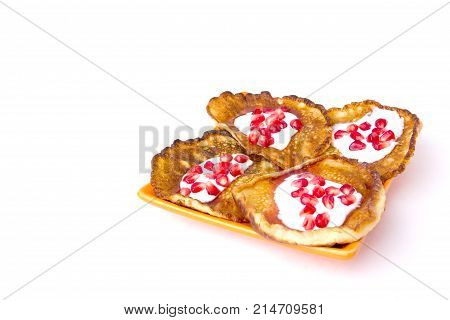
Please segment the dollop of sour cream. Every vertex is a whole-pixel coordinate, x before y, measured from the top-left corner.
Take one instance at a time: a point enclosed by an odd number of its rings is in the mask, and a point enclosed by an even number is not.
[[[339,139],[335,139],[334,132],[341,130],[345,131],[349,125],[353,123],[359,125],[362,123],[366,122],[370,123],[372,128],[375,126],[375,120],[382,118],[387,120],[387,125],[386,129],[392,130],[397,138],[400,137],[404,129],[404,119],[395,111],[378,108],[374,108],[372,111],[357,121],[349,123],[339,123],[333,126],[333,138],[332,143],[335,148],[338,149],[343,156],[348,158],[355,159],[359,162],[364,162],[371,163],[379,160],[383,158],[391,152],[397,144],[397,141],[392,141],[388,147],[380,150],[375,150],[372,145],[373,144],[368,143],[366,148],[362,150],[357,150],[353,151],[349,149],[349,145],[354,141],[348,134]],[[371,133],[371,129],[366,131],[357,131],[360,133],[366,138]]]
[[[210,182],[221,192],[228,187],[223,186],[218,184],[215,179],[208,178],[206,174],[212,174],[212,171],[204,167],[207,162],[210,161],[215,165],[220,163],[220,156],[211,158],[199,164],[203,171],[195,181],[196,183],[201,182],[205,183]],[[203,203],[207,203],[215,199],[220,193],[215,195],[209,194],[206,188],[198,192],[190,192],[189,197],[197,200]],[[230,166],[237,164],[241,167],[243,172],[254,163],[248,158],[244,163],[240,163],[235,160],[235,156],[243,154],[232,154],[233,158],[230,163]],[[182,177],[180,184],[180,189],[185,188],[190,189],[192,185],[184,181],[185,176],[189,174],[189,172]],[[240,176],[233,176],[229,171],[227,175],[229,184],[237,178]]]
[[[305,231],[305,228],[303,227],[304,217],[301,213],[305,206],[300,201],[298,197],[295,198],[291,196],[291,192],[298,189],[290,184],[295,180],[299,179],[297,174],[292,174],[276,187],[274,195],[275,202],[279,210],[278,217],[286,227],[296,230]],[[360,206],[362,195],[355,190],[353,194],[356,200],[352,205],[345,205],[335,196],[334,209],[329,209],[325,207],[321,198],[315,207],[317,211],[313,214],[314,218],[319,214],[327,212],[330,216],[330,221],[327,227],[337,227],[343,224],[347,216],[351,211]],[[325,189],[330,186],[338,188],[342,188],[342,185],[333,181],[325,180],[325,185],[321,187]],[[315,186],[310,183],[306,188],[311,195],[312,191]],[[316,225],[312,230],[319,229]]]
[[[291,112],[284,111],[285,117],[283,120],[289,125],[280,131],[281,132],[271,133],[275,143],[269,146],[277,149],[281,150],[285,149],[288,145],[290,141],[292,136],[299,131],[290,126],[289,123],[293,120],[299,118]],[[250,127],[251,119],[253,114],[254,113],[250,112],[243,115],[237,117],[234,121],[234,125],[243,133],[248,136],[250,132]],[[270,112],[263,112],[263,115],[268,116],[270,115]]]

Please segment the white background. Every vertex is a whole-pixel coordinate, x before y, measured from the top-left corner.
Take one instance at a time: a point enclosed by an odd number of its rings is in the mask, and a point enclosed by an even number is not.
[[[449,302],[412,277],[416,278],[446,297],[450,297],[449,202],[450,111],[449,107],[450,53],[449,36],[450,4],[310,97],[314,101],[330,107],[370,98],[388,105],[407,108],[418,115],[424,124],[415,155],[405,172],[393,182],[384,217],[365,242],[385,258],[364,247],[352,261],[338,261],[294,251],[272,243],[249,238],[196,222],[149,205],[0,303],[0,319],[125,319],[150,317],[124,316],[123,305],[187,304],[252,307],[254,303],[323,303],[325,317],[374,318],[391,315],[444,317],[448,312]],[[5,0],[7,4],[198,131],[202,126],[214,124],[204,111],[208,100],[226,90],[256,92],[267,89],[275,96],[293,94],[305,97],[444,4],[438,1],[391,3],[274,1],[249,3],[241,1],[214,2],[130,1],[19,1]],[[150,179],[147,173],[139,173],[139,126],[169,127],[171,133],[181,124],[7,8],[0,3],[0,293],[2,299],[142,205],[135,192]]]

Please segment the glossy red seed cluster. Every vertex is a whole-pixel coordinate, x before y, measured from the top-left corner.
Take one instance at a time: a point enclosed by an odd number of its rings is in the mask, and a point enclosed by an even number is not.
[[[339,188],[331,186],[324,188],[326,182],[324,178],[308,172],[303,172],[298,175],[296,180],[292,181],[291,186],[297,189],[290,193],[293,198],[299,198],[300,201],[304,206],[303,210],[299,214],[304,217],[303,226],[305,230],[312,230],[315,226],[319,228],[325,228],[329,224],[330,216],[328,212],[319,213],[314,218],[314,213],[316,213],[316,207],[320,200],[327,209],[332,210],[335,204],[335,197],[337,197],[342,204],[348,206],[356,202],[356,198],[354,195],[355,190],[350,184],[344,184]],[[308,192],[307,185],[311,185],[312,189],[310,193]]]
[[[284,121],[285,117],[285,113],[290,111],[285,107],[278,108],[262,108],[264,109],[257,108],[253,111],[250,126],[250,132],[248,136],[249,143],[264,147],[268,147],[274,144],[274,139],[272,135],[279,132],[287,127],[289,125]],[[298,119],[292,119],[289,124],[292,128],[299,131],[303,126],[302,122]]]
[[[350,124],[347,128],[347,130],[337,130],[334,134],[334,139],[339,139],[345,136],[345,135],[349,135],[354,141],[349,145],[349,150],[354,151],[362,150],[366,148],[367,144],[371,143],[375,150],[381,150],[389,146],[396,138],[394,132],[386,129],[387,123],[387,119],[380,118],[375,121],[375,126],[370,133],[365,137],[362,133],[369,131],[372,127],[370,123],[366,122],[360,124],[359,126],[355,124]]]
[[[183,181],[190,185],[190,188],[180,188],[180,195],[187,196],[191,193],[197,193],[205,189],[209,195],[217,195],[221,192],[213,182],[214,181],[218,186],[227,187],[230,182],[228,176],[229,173],[234,177],[244,174],[244,170],[242,164],[246,163],[249,159],[248,155],[239,154],[234,157],[236,163],[232,163],[233,157],[231,154],[224,154],[220,156],[220,161],[215,164],[211,161],[206,161],[203,166],[199,165],[196,165],[189,170],[187,174],[183,177]],[[202,174],[210,180],[213,181],[201,182],[196,182]]]

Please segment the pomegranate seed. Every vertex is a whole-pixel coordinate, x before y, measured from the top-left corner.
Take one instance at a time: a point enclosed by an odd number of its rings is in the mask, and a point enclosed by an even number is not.
[[[363,122],[365,123],[361,123],[359,126],[360,129],[364,131],[366,131],[370,129],[371,128],[371,124],[367,122]]]
[[[231,162],[233,158],[231,154],[225,154],[220,156],[220,161],[223,162]]]
[[[385,132],[385,130],[381,128],[375,128],[372,130],[372,134],[373,133],[377,135],[380,135]]]
[[[239,175],[243,174],[243,170],[240,165],[236,163],[237,164],[233,164],[230,169],[230,174],[235,177],[239,176]]]
[[[263,123],[257,123],[251,122],[250,125],[250,130],[252,130],[250,131],[257,130],[261,127]]]
[[[318,199],[311,195],[306,193],[305,193],[301,195],[300,199],[301,203],[305,205],[310,204],[313,206],[317,205],[318,201]]]
[[[321,187],[320,186],[316,186],[315,188],[314,186],[313,192],[312,192],[315,197],[317,198],[321,198],[325,194],[325,190]]]
[[[280,123],[281,128],[283,129],[287,127],[287,123],[285,121],[281,120]]]
[[[290,121],[290,126],[295,129],[297,130],[301,130],[303,126],[302,121],[301,123],[300,119],[294,119]]]
[[[353,151],[362,150],[366,148],[366,144],[361,141],[356,140],[352,142],[349,147],[349,150]]]
[[[272,114],[266,118],[266,122],[269,127],[272,123],[273,123],[278,120],[277,116],[274,112],[274,114]]]
[[[315,176],[311,181],[312,184],[317,185],[324,186],[325,184],[325,179],[323,177],[319,176]]]
[[[210,179],[214,179],[214,181],[217,175],[216,174],[206,173],[204,174],[206,178]]]
[[[337,130],[334,134],[334,138],[336,139],[340,139],[341,138],[349,132],[342,130]]]
[[[196,165],[190,169],[189,172],[192,173],[202,173],[203,171],[201,166],[200,165]]]
[[[373,143],[377,143],[379,140],[379,135],[373,132],[371,133],[367,136],[367,141]]]
[[[339,196],[339,198],[344,205],[348,206],[356,202],[356,197],[354,195],[350,194],[349,195],[345,195]]]
[[[300,197],[300,196],[306,192],[307,192],[307,189],[303,188],[299,188],[299,189],[292,192],[291,191],[291,196],[294,198]]]
[[[189,173],[188,175],[187,173],[183,179],[183,181],[189,184],[191,184],[195,182],[200,176],[200,174],[194,173]]]
[[[192,184],[191,189],[192,193],[197,193],[205,189],[206,185],[204,182],[194,182],[196,183]]]
[[[289,112],[289,109],[285,106],[281,106],[281,110],[284,112]]]
[[[253,130],[253,132],[252,130],[248,136],[249,142],[252,144],[257,144],[260,134],[258,130]]]
[[[206,163],[204,165],[205,168],[211,171],[213,171],[214,167],[214,163],[210,161],[206,161]]]
[[[273,108],[265,107],[267,108],[263,108],[263,112],[266,113],[270,113],[274,111],[274,109]]]
[[[262,112],[263,111],[259,108],[255,108],[257,109],[254,109],[253,114],[261,114]]]
[[[340,191],[345,195],[350,195],[354,193],[355,191],[355,190],[352,186],[348,184],[345,184],[340,187]]]
[[[281,120],[285,118],[285,114],[284,114],[283,110],[280,109],[282,108],[277,108],[279,109],[276,109],[274,113],[277,117],[278,120]]]
[[[208,181],[206,184],[206,189],[208,194],[210,195],[214,195],[214,196],[219,194],[220,192],[220,191],[212,182]]]
[[[244,163],[248,161],[249,159],[249,157],[247,155],[239,154],[235,156],[234,160],[239,163]]]
[[[307,180],[303,178],[296,180],[294,180],[291,184],[291,186],[298,188],[305,187],[308,185],[308,180]]]
[[[382,118],[375,120],[375,125],[376,127],[381,129],[385,128],[387,124],[387,120]]]
[[[325,207],[331,210],[332,209],[334,208],[334,197],[331,195],[325,195],[324,197],[323,195],[322,201]]]
[[[311,179],[315,177],[312,173],[308,172],[302,172],[297,175],[299,179],[300,178]]]
[[[251,118],[251,122],[256,124],[259,123],[263,122],[265,120],[265,116],[262,114],[254,114]]]
[[[280,132],[282,128],[280,122],[277,120],[274,122],[269,126],[268,127],[269,132],[272,133],[276,133]]]
[[[315,219],[315,225],[320,228],[325,228],[328,224],[330,220],[330,218],[329,214],[325,212],[325,213],[318,214]]]
[[[267,147],[274,143],[274,141],[273,137],[269,137],[261,135],[259,138],[258,143],[259,145],[263,147]]]
[[[336,187],[330,186],[325,189],[325,193],[328,195],[330,195],[334,196],[339,194],[340,193],[340,189]]]
[[[221,174],[222,175],[218,175],[216,179],[216,183],[220,185],[220,186],[224,186],[224,187],[228,186],[229,181],[227,175]]]
[[[373,144],[373,148],[376,150],[381,150],[389,146],[390,146],[390,141],[386,141],[384,142],[374,142]]]
[[[180,190],[180,194],[184,196],[188,196],[190,193],[191,192],[189,188],[181,188]]]
[[[350,137],[355,140],[360,140],[358,141],[364,140],[364,136],[358,132],[357,131],[353,131],[352,133],[351,131]]]
[[[303,224],[303,228],[306,230],[312,230],[314,228],[315,224],[315,220],[313,215],[305,215],[304,218]]]
[[[391,140],[395,140],[395,135],[393,131],[389,130],[387,131],[380,136],[379,141],[383,142]]]
[[[358,130],[358,125],[354,124],[350,124],[347,128],[347,132],[353,132]]]
[[[213,172],[216,174],[226,174],[228,171],[231,165],[231,163],[229,162],[220,162],[214,166],[214,168]]]
[[[317,209],[313,206],[309,204],[307,204],[303,209],[301,214],[314,214],[316,210]]]
[[[259,131],[260,134],[264,136],[271,136],[271,132],[270,132],[269,128],[260,128]]]

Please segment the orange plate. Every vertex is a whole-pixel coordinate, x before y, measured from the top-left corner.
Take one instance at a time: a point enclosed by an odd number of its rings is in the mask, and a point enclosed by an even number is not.
[[[202,212],[178,205],[171,202],[156,197],[153,192],[151,185],[147,184],[139,190],[138,195],[141,199],[156,206],[163,208],[174,213],[180,214],[190,218],[214,225],[252,237],[266,240],[266,239],[254,231],[248,223],[239,223],[212,216]],[[361,244],[361,240],[339,247],[315,247],[296,245],[280,244],[298,250],[338,259],[350,259],[356,254]],[[385,183],[386,190],[390,184],[390,180]]]

